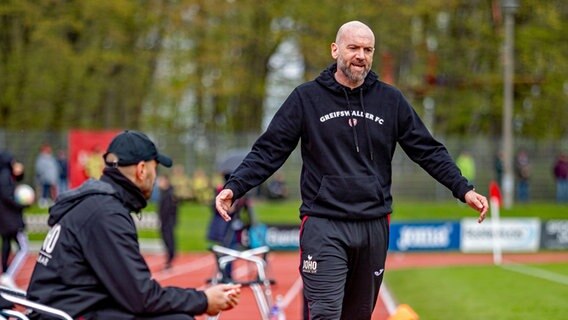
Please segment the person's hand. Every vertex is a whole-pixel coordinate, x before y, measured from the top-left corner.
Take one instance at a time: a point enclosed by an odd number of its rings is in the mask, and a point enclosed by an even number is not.
[[[229,216],[229,212],[232,204],[233,196],[233,191],[229,189],[223,189],[217,196],[215,200],[215,202],[216,208],[218,212],[225,221],[230,221],[231,217]]]
[[[241,290],[240,289],[241,285],[227,284],[221,284],[212,286],[204,290],[204,292],[206,295],[208,304],[206,313],[211,316],[217,315],[219,312],[232,309],[238,304],[240,297]]]
[[[469,190],[465,195],[464,198],[465,198],[465,202],[472,208],[480,212],[479,218],[478,219],[478,223],[482,223],[486,216],[488,209],[488,202],[486,197],[480,194],[479,194],[473,190]]]

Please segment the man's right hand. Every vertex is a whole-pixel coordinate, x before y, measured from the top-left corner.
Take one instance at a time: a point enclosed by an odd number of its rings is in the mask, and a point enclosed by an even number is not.
[[[231,217],[229,216],[229,212],[232,204],[233,198],[233,191],[229,189],[223,189],[217,196],[215,200],[215,202],[216,208],[218,212],[225,221],[230,221]]]
[[[206,313],[211,316],[217,315],[219,312],[232,309],[238,304],[240,297],[241,290],[240,292],[241,285],[225,284],[211,286],[203,291],[206,295],[208,304]]]

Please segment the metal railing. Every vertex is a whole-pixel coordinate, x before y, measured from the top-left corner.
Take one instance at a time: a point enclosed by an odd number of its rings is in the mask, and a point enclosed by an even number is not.
[[[216,161],[227,151],[233,149],[250,149],[259,134],[180,134],[147,132],[157,143],[160,149],[173,158],[175,164],[181,164],[190,178],[197,169],[203,169],[212,180],[220,178],[215,168]],[[552,173],[552,166],[559,152],[568,152],[568,137],[557,140],[534,140],[515,137],[515,151],[523,149],[528,152],[532,168],[530,183],[531,200],[546,201],[554,201],[555,183]],[[405,155],[401,148],[397,148],[392,162],[393,194],[396,199],[436,200],[445,201],[452,199],[451,193],[431,178]],[[495,157],[500,148],[501,141],[499,137],[480,136],[474,137],[435,137],[443,142],[452,156],[456,158],[463,149],[469,150],[475,160],[477,175],[474,182],[478,190],[485,193],[491,180],[496,179]],[[50,140],[54,151],[68,149],[67,132],[46,132],[29,130],[25,132],[0,130],[0,150],[9,149],[27,168],[25,182],[33,186],[34,165],[41,143]],[[297,147],[282,168],[280,169],[286,181],[290,197],[299,198],[299,179],[301,167],[301,155]]]

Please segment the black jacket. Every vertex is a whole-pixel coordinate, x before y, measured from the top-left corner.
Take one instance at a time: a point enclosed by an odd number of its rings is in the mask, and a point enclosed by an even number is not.
[[[29,299],[66,311],[73,317],[84,315],[86,319],[90,319],[90,314],[99,309],[118,309],[136,315],[153,315],[173,313],[186,313],[192,315],[204,313],[207,307],[206,294],[195,290],[172,287],[162,287],[152,278],[148,267],[140,252],[136,228],[130,212],[138,212],[146,206],[146,201],[139,189],[115,169],[106,168],[100,181],[90,179],[78,188],[62,194],[50,210],[49,224],[51,228],[39,254],[28,290]]]
[[[421,120],[399,90],[378,80],[377,74],[370,72],[361,86],[352,90],[339,84],[335,79],[336,63],[321,73],[317,79],[301,85],[293,91],[275,115],[266,131],[254,144],[251,151],[234,173],[225,186],[233,191],[235,198],[239,198],[252,188],[264,181],[282,165],[301,139],[301,154],[303,162],[301,174],[301,189],[302,203],[300,209],[301,216],[305,215],[345,219],[364,219],[380,217],[392,212],[391,178],[392,172],[391,162],[398,142],[408,156],[437,180],[451,190],[454,196],[463,201],[465,193],[473,188],[462,175],[444,146],[433,138]]]
[[[14,197],[14,193],[16,186],[16,181],[12,172],[12,168],[13,156],[7,152],[0,152],[0,235],[14,235],[19,231],[24,229],[23,210],[25,207],[16,202]]]

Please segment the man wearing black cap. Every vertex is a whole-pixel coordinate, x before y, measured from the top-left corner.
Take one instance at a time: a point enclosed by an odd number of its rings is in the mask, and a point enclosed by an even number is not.
[[[144,133],[127,130],[115,136],[103,157],[106,165],[100,180],[89,180],[76,189],[61,194],[50,211],[48,223],[51,228],[40,250],[28,290],[28,295],[31,300],[63,310],[74,318],[87,319],[166,319],[170,320],[193,319],[193,315],[205,314],[214,315],[234,307],[238,302],[240,294],[239,285],[217,285],[201,291],[176,287],[163,287],[151,278],[150,270],[140,252],[136,229],[131,212],[139,213],[146,206],[153,189],[158,163],[170,168],[173,162],[170,158],[158,152],[153,142]],[[33,314],[31,319],[42,319],[41,314]]]

